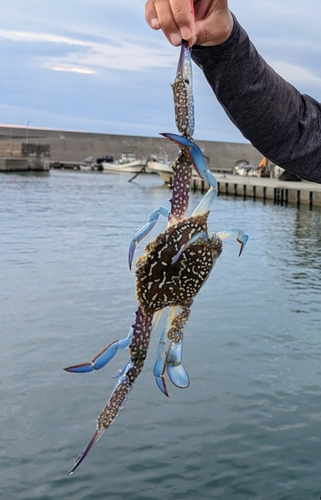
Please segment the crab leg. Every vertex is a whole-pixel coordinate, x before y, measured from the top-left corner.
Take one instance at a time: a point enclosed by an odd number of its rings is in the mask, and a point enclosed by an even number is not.
[[[194,131],[194,106],[192,82],[192,75],[190,49],[187,42],[183,40],[182,42],[176,77],[172,85],[174,97],[175,115],[177,128],[184,136],[191,137]],[[191,177],[189,160],[182,152],[173,165],[174,176],[175,180],[173,190],[172,206],[170,214],[171,219],[170,223],[174,223],[184,217],[188,204]],[[133,259],[137,243],[147,235],[152,229],[156,223],[160,215],[169,217],[169,211],[163,207],[158,208],[160,209],[155,209],[151,215],[148,222],[135,234],[130,245],[128,259],[130,270],[131,268]]]
[[[179,145],[187,155],[191,161],[198,175],[203,179],[208,182],[210,186],[217,190],[217,182],[214,175],[208,168],[202,153],[200,149],[197,144],[196,144],[186,137],[183,137],[179,135],[170,133],[161,133],[163,136]]]
[[[119,379],[109,399],[105,408],[100,415],[97,420],[96,429],[84,451],[77,457],[72,468],[68,474],[71,475],[78,467],[85,458],[94,444],[96,443],[103,433],[106,428],[100,421],[103,417],[104,412],[108,412],[107,408],[111,408],[113,411],[111,418],[113,420],[109,423],[108,427],[116,417],[121,408],[123,407],[128,397],[132,387],[127,380],[127,373],[125,372]],[[126,372],[133,366],[128,362]]]
[[[169,210],[163,207],[159,207],[159,208],[154,210],[150,216],[149,220],[140,230],[136,232],[130,244],[129,250],[128,257],[129,268],[131,269],[133,259],[137,243],[139,243],[153,228],[158,220],[160,215],[161,215],[167,218],[169,217]]]
[[[244,233],[242,229],[235,228],[228,231],[216,232],[217,236],[222,240],[230,237],[236,235],[236,240],[240,243],[240,247],[239,256],[241,255],[247,242],[249,238],[249,236]]]
[[[177,307],[175,306],[171,306],[166,321],[166,325],[162,332],[159,343],[157,351],[157,359],[154,365],[153,373],[155,378],[156,383],[160,390],[169,398],[169,395],[167,390],[166,381],[164,376],[166,371],[166,363],[167,351],[169,347],[169,340],[167,334],[171,326],[171,323],[174,318]]]
[[[186,41],[182,40],[180,55],[175,79],[172,85],[174,100],[176,125],[180,133],[185,136],[190,137],[194,134],[194,104],[192,78],[192,70],[190,50]]]
[[[133,328],[131,328],[127,337],[124,339],[117,341],[116,340],[112,342],[97,355],[93,359],[91,362],[87,362],[71,366],[64,368],[64,370],[73,373],[86,373],[103,368],[110,360],[114,357],[118,350],[122,350],[130,346],[131,342],[132,342]]]
[[[136,320],[132,328],[132,341],[130,347],[130,359],[122,370],[121,375],[105,407],[97,419],[96,429],[86,448],[77,458],[72,469],[70,470],[69,474],[72,474],[85,458],[94,444],[101,436],[104,430],[110,426],[126,402],[135,381],[143,367],[147,353],[152,327],[152,316],[146,317],[139,307],[136,313]]]
[[[153,373],[155,377],[156,383],[160,390],[168,397],[167,387],[165,377],[166,371],[173,385],[179,388],[185,388],[189,387],[189,377],[182,363],[183,337],[183,328],[187,322],[190,313],[190,309],[192,304],[192,299],[186,303],[181,305],[182,312],[176,314],[177,306],[170,307],[165,327],[162,333],[159,344],[157,354],[157,359],[155,363]]]
[[[171,261],[171,264],[174,264],[179,258],[183,252],[201,238],[205,238],[208,239],[208,233],[204,231],[197,233],[186,243],[180,248],[176,255],[174,255]]]
[[[194,216],[203,214],[210,210],[211,205],[216,197],[217,197],[218,192],[217,188],[210,187],[206,194],[195,209],[192,214]]]
[[[171,342],[167,355],[167,373],[171,381],[176,387],[181,388],[187,388],[190,384],[188,375],[182,363],[183,341],[183,332],[179,332],[179,338],[176,342],[174,341]]]
[[[154,367],[153,374],[154,374],[156,383],[160,390],[169,398],[165,377],[166,370],[172,383],[179,388],[185,388],[189,387],[189,377],[182,363],[183,337],[183,332],[180,332],[177,342],[171,341],[168,347],[156,361]],[[163,349],[165,344],[164,339],[165,336],[162,335],[160,342]]]

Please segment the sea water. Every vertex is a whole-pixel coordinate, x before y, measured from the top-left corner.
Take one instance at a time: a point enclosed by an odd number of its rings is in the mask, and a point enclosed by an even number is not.
[[[127,361],[127,351],[120,352],[103,370],[87,374],[71,374],[62,370],[63,366],[88,361],[112,340],[126,337],[136,309],[134,272],[129,272],[127,261],[128,246],[133,235],[147,220],[154,207],[169,206],[170,191],[157,176],[141,176],[129,184],[130,175],[117,175],[93,172],[53,171],[48,174],[0,174],[0,324],[1,328],[0,457],[0,498],[6,500],[170,500],[174,499],[293,500],[319,499],[321,491],[321,232],[320,210],[267,204],[249,199],[219,196],[213,204],[209,220],[212,232],[239,227],[251,236],[242,256],[238,258],[238,245],[233,237],[224,241],[224,249],[210,277],[196,298],[185,331],[183,361],[191,381],[189,389],[180,390],[169,384],[170,399],[157,389],[152,372],[162,325],[154,332],[145,366],[123,410],[73,475],[67,475],[75,459],[88,442],[95,428],[95,419],[105,405],[115,382],[110,376]],[[166,220],[161,219],[147,240],[166,227]],[[197,193],[191,195],[190,211],[197,205],[203,194]],[[143,252],[145,241],[138,244],[137,255]]]

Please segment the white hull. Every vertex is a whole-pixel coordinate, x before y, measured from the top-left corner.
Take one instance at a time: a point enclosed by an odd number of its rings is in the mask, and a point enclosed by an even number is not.
[[[121,173],[138,173],[142,171],[143,174],[144,170],[146,173],[150,173],[146,165],[146,161],[144,160],[134,160],[134,161],[126,163],[114,163],[102,162],[101,166],[102,166],[104,171],[114,172]]]
[[[85,171],[90,171],[94,170],[94,167],[89,165],[81,165],[80,164],[79,169]]]
[[[172,181],[174,173],[170,163],[169,162],[163,163],[152,160],[148,162],[148,165],[151,171],[158,174],[163,180],[166,184],[170,185]],[[192,175],[192,179],[199,179],[199,177],[193,168]]]
[[[164,163],[153,160],[148,161],[148,167],[151,172],[156,173],[161,177],[166,184],[170,184],[171,180],[173,176],[173,171],[170,163]]]

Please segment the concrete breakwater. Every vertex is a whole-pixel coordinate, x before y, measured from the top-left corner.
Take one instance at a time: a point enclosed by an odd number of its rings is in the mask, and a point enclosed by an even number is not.
[[[161,137],[149,137],[77,132],[20,127],[0,126],[0,150],[3,142],[15,144],[30,143],[41,145],[50,145],[50,161],[69,164],[82,162],[87,157],[92,155],[94,159],[107,155],[113,156],[115,160],[119,159],[124,152],[135,152],[139,158],[155,155],[165,152],[172,161],[177,154],[178,149],[176,145]],[[212,170],[224,172],[231,172],[235,164],[239,160],[245,159],[254,165],[258,164],[262,156],[256,149],[249,144],[212,141],[197,140],[198,145],[209,160],[209,165]]]
[[[34,144],[29,141],[25,143],[18,140],[2,140],[0,143],[0,171],[6,172],[15,171],[26,171],[30,170],[35,171],[49,171],[50,167],[50,145],[46,144]]]

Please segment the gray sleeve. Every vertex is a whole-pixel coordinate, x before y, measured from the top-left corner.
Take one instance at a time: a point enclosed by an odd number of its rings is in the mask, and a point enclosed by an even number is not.
[[[192,57],[196,64],[200,67],[221,104],[230,118],[243,134],[253,145],[257,149],[272,162],[306,180],[321,183],[321,104],[309,96],[300,94],[296,89],[277,74],[264,60],[257,52],[246,33],[234,17],[234,27],[230,38],[220,46],[208,47],[195,46],[192,50]]]

